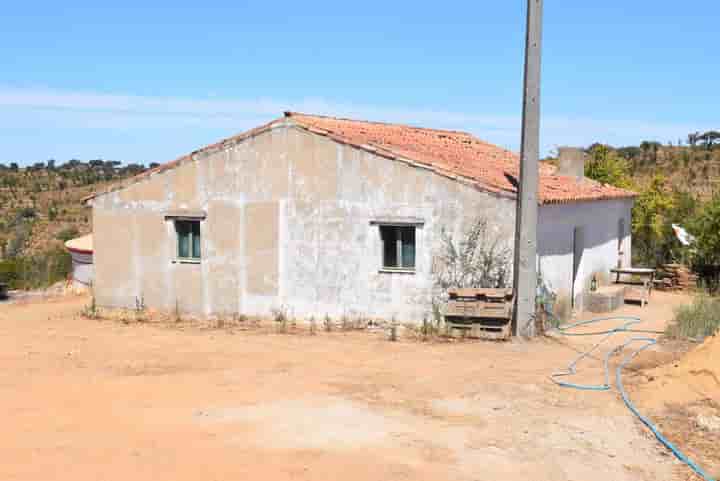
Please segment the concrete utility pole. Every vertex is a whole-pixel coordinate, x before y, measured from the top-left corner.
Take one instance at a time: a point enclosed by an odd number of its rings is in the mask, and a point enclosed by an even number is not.
[[[527,0],[527,19],[525,65],[520,176],[517,206],[514,260],[514,288],[515,298],[513,326],[515,335],[535,336],[535,328],[537,275],[537,239],[539,160],[540,96],[542,20],[543,0]]]

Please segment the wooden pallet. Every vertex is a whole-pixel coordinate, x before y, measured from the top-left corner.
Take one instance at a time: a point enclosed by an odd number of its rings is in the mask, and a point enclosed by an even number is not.
[[[507,289],[454,289],[449,291],[450,299],[444,309],[444,319],[451,335],[459,334],[464,337],[473,337],[496,340],[509,338],[511,334],[512,302],[513,300],[512,291]]]

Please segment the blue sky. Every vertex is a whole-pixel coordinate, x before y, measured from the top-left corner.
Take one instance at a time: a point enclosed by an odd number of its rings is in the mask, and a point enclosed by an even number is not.
[[[275,118],[286,109],[470,131],[482,138],[513,149],[518,149],[521,105],[525,0],[311,2],[252,2],[230,1],[179,2],[127,0],[123,2],[8,2],[0,19],[0,162],[102,158],[132,162],[164,162],[201,146]],[[720,58],[717,3],[709,0],[618,0],[592,1],[545,0],[542,140],[543,154],[560,145],[584,145],[597,141],[628,145],[646,139],[677,142],[691,131],[720,127]]]

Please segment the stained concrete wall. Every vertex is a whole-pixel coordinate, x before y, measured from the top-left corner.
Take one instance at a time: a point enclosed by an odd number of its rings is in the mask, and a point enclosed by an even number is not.
[[[286,124],[214,153],[196,155],[195,159],[119,191],[94,199],[96,299],[100,306],[133,307],[140,297],[147,306],[207,316],[236,314],[266,315],[283,306],[296,316],[339,316],[345,313],[418,321],[429,311],[432,259],[444,227],[458,238],[479,215],[485,217],[511,248],[516,213],[514,200],[490,194],[422,168],[387,159]],[[630,201],[604,201],[540,206],[538,236],[540,272],[546,285],[557,294],[560,313],[567,314],[574,297],[581,309],[582,293],[596,272],[604,282],[618,258],[618,221],[624,219],[624,264],[630,263]],[[381,272],[382,253],[379,228],[371,221],[392,216],[420,218],[423,222],[416,235],[416,270],[414,274]],[[202,261],[198,264],[174,263],[176,240],[173,222],[164,219],[164,212],[177,209],[203,210],[207,214],[201,225]],[[582,228],[583,254],[573,292],[573,228]]]
[[[482,192],[473,187],[405,163],[389,160],[286,124],[211,154],[196,154],[195,159],[119,191],[93,199],[95,230],[96,299],[100,306],[133,307],[141,296],[147,306],[202,315],[230,315],[234,313],[265,315],[283,305],[296,316],[337,316],[347,313],[418,321],[428,312],[431,284],[431,260],[443,228],[459,236],[477,216],[483,215],[511,247],[515,210],[514,200]],[[423,225],[417,229],[416,273],[412,274],[380,272],[382,256],[379,228],[371,221],[390,216],[421,218]],[[198,264],[174,263],[176,237],[172,221],[165,220],[164,212],[177,209],[203,210],[207,214],[201,225],[202,261]]]
[[[617,266],[619,259],[623,266],[629,266],[631,257],[631,210],[633,204],[631,200],[584,202],[541,206],[539,213],[538,238],[539,271],[546,286],[558,296],[556,310],[562,317],[567,317],[574,302],[576,309],[582,310],[582,292],[589,289],[592,278],[595,274],[601,284],[609,282],[610,269]],[[579,228],[578,244],[582,253],[579,259],[576,279],[573,284],[574,248],[574,232],[575,228]],[[618,235],[622,218],[623,232],[619,245]]]

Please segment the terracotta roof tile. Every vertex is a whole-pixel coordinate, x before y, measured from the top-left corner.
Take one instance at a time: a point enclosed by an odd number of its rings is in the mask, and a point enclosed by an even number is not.
[[[456,131],[429,129],[397,124],[364,121],[286,112],[285,117],[198,150],[115,185],[106,191],[87,196],[84,201],[106,192],[117,190],[156,173],[170,169],[192,159],[193,155],[218,150],[264,132],[287,120],[315,134],[325,136],[339,142],[357,147],[391,159],[397,159],[427,168],[452,178],[460,178],[472,183],[483,190],[515,197],[518,183],[519,157],[513,152],[480,140],[468,133]],[[599,183],[588,179],[579,180],[573,177],[557,176],[555,167],[541,162],[540,168],[539,202],[544,204],[596,200],[631,198],[637,196],[634,192]]]
[[[393,158],[398,158],[429,167],[445,175],[464,178],[477,184],[480,188],[494,192],[516,195],[519,171],[519,156],[512,152],[481,140],[466,132],[429,129],[403,125],[345,119],[286,112],[286,116],[298,125],[316,133],[326,135],[336,140],[363,148],[372,147],[378,154]],[[541,162],[540,171],[539,198],[541,203],[557,203],[634,197],[636,194],[630,191],[599,183],[589,179],[579,180],[573,177],[557,176],[555,167]]]

